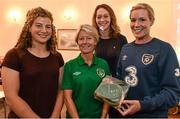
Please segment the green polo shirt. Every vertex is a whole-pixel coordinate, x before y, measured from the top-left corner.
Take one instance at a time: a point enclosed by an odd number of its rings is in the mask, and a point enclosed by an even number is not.
[[[73,92],[72,97],[77,109],[80,118],[99,118],[101,115],[103,103],[95,99],[94,98],[94,92],[102,80],[102,78],[106,76],[106,75],[110,75],[110,73],[108,65],[106,61],[102,59],[97,57],[94,54],[93,62],[91,66],[88,66],[84,61],[80,54],[78,57],[66,63],[64,69],[64,73],[62,82],[62,86],[63,90],[72,90]],[[68,113],[67,116],[68,117],[69,117]]]

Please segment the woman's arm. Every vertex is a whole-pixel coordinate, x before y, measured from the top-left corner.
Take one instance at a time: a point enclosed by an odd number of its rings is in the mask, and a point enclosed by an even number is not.
[[[63,98],[63,93],[60,88],[59,90],[56,102],[53,112],[51,116],[51,118],[59,118],[61,113],[62,108],[64,103]]]
[[[70,117],[75,118],[79,118],[78,113],[76,107],[72,98],[72,90],[64,90],[64,97],[67,110],[70,116]]]
[[[104,101],[102,113],[101,116],[101,118],[107,118],[108,110],[109,112],[109,106],[110,108],[109,104],[108,104],[105,102]]]
[[[59,86],[57,98],[55,106],[53,112],[51,116],[51,118],[59,118],[61,113],[61,111],[63,107],[64,102],[63,97],[63,92],[61,86],[62,79],[63,75],[63,67],[61,67],[59,71],[60,72],[59,75]]]
[[[12,111],[16,113],[16,115],[22,118],[27,118],[25,117],[32,118],[37,118],[39,117],[30,107],[18,94],[19,92],[20,85],[19,72],[9,68],[3,66],[2,69],[2,76],[3,88],[5,96],[6,101]]]

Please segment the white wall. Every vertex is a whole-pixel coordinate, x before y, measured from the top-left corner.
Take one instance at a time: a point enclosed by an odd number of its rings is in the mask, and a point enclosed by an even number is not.
[[[92,15],[96,6],[96,5],[104,3],[108,4],[112,7],[115,12],[118,19],[118,22],[121,28],[121,32],[127,37],[129,42],[133,41],[134,39],[131,33],[129,26],[129,19],[128,17],[131,6],[139,2],[145,2],[150,4],[154,8],[155,12],[155,17],[156,19],[151,31],[152,36],[154,36],[171,43],[174,47],[176,43],[176,26],[175,22],[176,15],[180,13],[174,7],[176,3],[180,3],[180,0],[89,0],[34,0],[0,0],[0,18],[1,16],[0,23],[1,27],[0,32],[0,56],[2,56],[11,48],[16,44],[19,35],[22,27],[24,23],[26,12],[30,9],[39,6],[41,6],[51,11],[54,17],[54,23],[57,29],[62,28],[69,29],[74,28],[78,28],[79,24],[87,23],[91,24]],[[8,11],[12,8],[19,8],[22,13],[22,17],[20,21],[14,22],[7,17]],[[77,56],[80,53],[77,51],[70,51],[60,50],[66,62],[67,61]],[[63,15],[64,9],[71,8],[77,13],[73,20],[66,20]]]

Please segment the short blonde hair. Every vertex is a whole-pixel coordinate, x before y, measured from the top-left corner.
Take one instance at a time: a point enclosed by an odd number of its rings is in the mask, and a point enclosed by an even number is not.
[[[78,38],[80,33],[80,31],[85,31],[86,32],[95,38],[98,43],[99,37],[98,32],[96,28],[88,24],[84,24],[80,26],[77,32],[77,34],[75,39],[76,43],[78,42]]]
[[[148,12],[148,16],[150,20],[152,23],[153,24],[155,20],[155,16],[153,8],[149,5],[145,3],[138,3],[137,5],[133,6],[130,12],[130,16],[129,16],[131,19],[131,13],[135,10],[139,9],[143,9],[147,11]]]

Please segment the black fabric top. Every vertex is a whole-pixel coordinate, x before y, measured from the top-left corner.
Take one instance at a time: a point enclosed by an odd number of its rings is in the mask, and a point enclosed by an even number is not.
[[[63,66],[64,65],[64,61],[60,53],[56,55],[51,54],[47,57],[43,58],[36,57],[26,50],[19,49],[15,48],[14,48],[9,51],[8,52],[5,57],[2,66],[4,66],[10,68],[19,72],[20,74],[20,85],[19,96],[31,107],[33,111],[39,115],[41,117],[50,117],[55,105],[58,90],[58,86],[59,68]],[[11,111],[9,115],[9,117],[14,118],[18,117],[17,116],[17,115]]]
[[[99,39],[99,41],[96,48],[96,53],[97,57],[99,57],[105,59],[107,61],[110,68],[110,71],[113,77],[114,76],[116,75],[116,71],[117,61],[120,54],[121,49],[124,44],[127,44],[127,40],[126,37],[120,34],[119,34],[118,38],[101,39]]]

